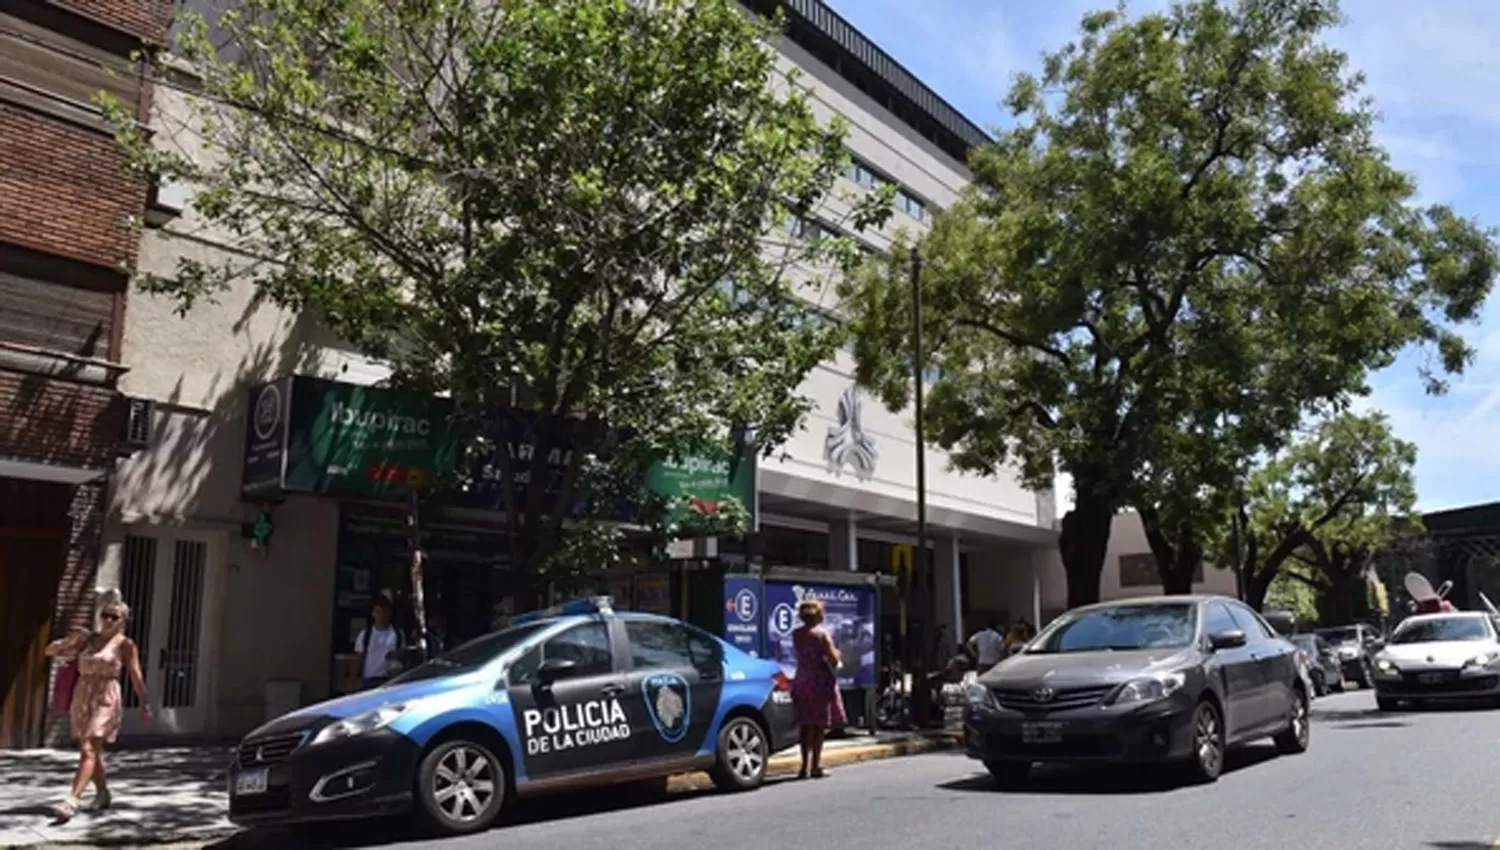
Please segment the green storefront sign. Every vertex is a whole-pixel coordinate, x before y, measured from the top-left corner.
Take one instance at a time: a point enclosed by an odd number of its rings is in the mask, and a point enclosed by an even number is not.
[[[460,454],[450,423],[451,402],[431,396],[300,376],[291,376],[250,389],[242,487],[243,498],[270,502],[289,492],[377,500],[398,500],[456,470]],[[679,516],[691,511],[712,514],[732,495],[753,512],[755,501],[755,457],[746,449],[731,459],[690,458],[682,462],[659,462],[647,473],[646,486],[675,500]],[[510,446],[512,457],[531,457],[524,447]],[[556,451],[552,460],[560,464],[568,452]],[[536,469],[528,477],[543,478]]]

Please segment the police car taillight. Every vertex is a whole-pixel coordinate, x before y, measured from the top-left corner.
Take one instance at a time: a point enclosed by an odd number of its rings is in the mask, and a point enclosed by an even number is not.
[[[778,690],[787,691],[791,691],[791,680],[782,672],[778,671],[773,677],[774,684]]]

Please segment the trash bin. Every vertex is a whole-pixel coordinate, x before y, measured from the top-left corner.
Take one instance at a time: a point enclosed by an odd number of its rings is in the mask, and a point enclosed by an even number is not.
[[[268,722],[298,709],[302,706],[302,684],[300,680],[272,680],[265,682],[264,697],[266,715],[265,720]]]

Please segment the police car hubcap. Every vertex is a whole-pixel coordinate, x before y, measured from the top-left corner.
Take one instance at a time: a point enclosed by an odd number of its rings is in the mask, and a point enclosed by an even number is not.
[[[763,742],[757,729],[748,723],[740,723],[730,729],[728,737],[727,758],[730,767],[741,779],[752,780],[759,776],[764,766]]]
[[[456,821],[472,821],[482,814],[496,795],[498,778],[488,757],[475,749],[467,747],[457,747],[446,754],[441,760],[435,772],[433,791],[434,800],[447,816]]]

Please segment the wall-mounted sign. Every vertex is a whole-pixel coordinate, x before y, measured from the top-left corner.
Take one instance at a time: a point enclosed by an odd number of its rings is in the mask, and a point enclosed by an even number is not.
[[[829,426],[825,442],[825,458],[831,469],[838,470],[850,465],[859,478],[868,478],[873,474],[880,455],[874,437],[866,432],[862,418],[863,401],[856,386],[850,386],[841,395],[835,411],[835,424]]]

